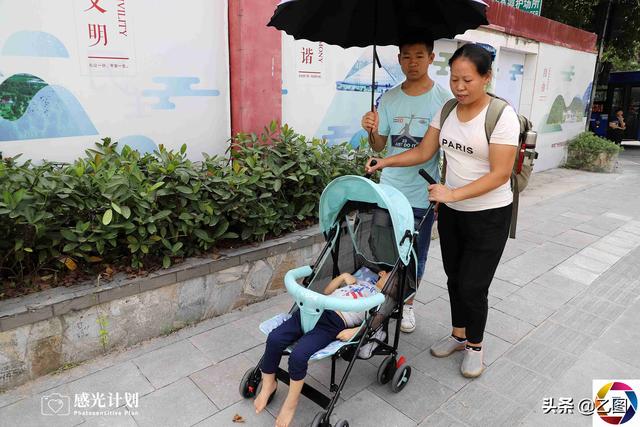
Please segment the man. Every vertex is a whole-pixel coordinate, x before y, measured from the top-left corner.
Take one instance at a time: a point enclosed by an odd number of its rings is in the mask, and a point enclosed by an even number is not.
[[[446,101],[452,97],[451,92],[436,83],[428,76],[428,69],[434,60],[433,41],[421,39],[417,37],[408,37],[400,43],[398,60],[406,79],[402,84],[391,89],[382,96],[378,110],[366,113],[362,119],[361,126],[372,135],[370,143],[373,149],[378,152],[387,149],[387,155],[395,155],[412,148],[420,143],[432,119]],[[428,198],[427,184],[418,174],[418,170],[423,168],[438,182],[440,177],[439,168],[440,158],[437,154],[431,161],[413,167],[385,168],[381,176],[381,183],[393,186],[402,192],[407,198],[413,209],[416,226],[425,214],[429,203]],[[419,232],[417,244],[418,268],[418,283],[423,275],[428,253],[434,216],[433,210],[428,216]],[[406,333],[414,332],[416,325],[412,299],[405,304],[401,326],[401,330]]]
[[[618,108],[615,112],[615,118],[609,123],[610,133],[610,137],[615,144],[621,145],[624,135],[626,128],[626,124],[623,115],[623,110]]]

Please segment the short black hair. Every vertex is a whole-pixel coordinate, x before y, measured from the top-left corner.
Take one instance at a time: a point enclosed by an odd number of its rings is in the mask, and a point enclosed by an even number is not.
[[[618,108],[616,109],[615,109],[614,113],[617,114],[619,112],[623,112],[624,114],[624,110],[622,108]]]
[[[475,65],[477,70],[480,75],[485,76],[492,70],[491,69],[493,59],[491,54],[487,49],[480,45],[473,43],[468,43],[457,49],[449,60],[449,66],[451,66],[454,61],[462,57],[467,59]]]
[[[405,34],[400,38],[399,46],[399,50],[402,50],[402,47],[409,45],[419,44],[423,44],[426,48],[429,53],[432,53],[434,48],[434,40],[429,36],[424,34],[416,33],[411,33]]]

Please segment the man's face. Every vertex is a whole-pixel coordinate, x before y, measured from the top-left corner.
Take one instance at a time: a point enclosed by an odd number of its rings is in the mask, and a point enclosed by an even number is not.
[[[422,79],[427,73],[429,65],[434,61],[434,54],[428,50],[424,43],[416,43],[418,44],[403,45],[398,56],[399,63],[403,72],[408,80],[413,81]]]
[[[620,110],[616,112],[616,116],[620,118],[623,116],[623,112],[624,111]]]

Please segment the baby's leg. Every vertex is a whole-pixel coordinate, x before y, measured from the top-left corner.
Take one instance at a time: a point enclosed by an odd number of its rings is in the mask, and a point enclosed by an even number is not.
[[[296,410],[306,374],[309,360],[314,353],[323,348],[336,339],[338,333],[345,328],[343,320],[333,311],[325,311],[314,328],[302,337],[298,341],[289,358],[289,373],[290,377],[289,392],[277,418],[276,423],[276,427],[288,427],[292,422]]]
[[[254,403],[256,413],[261,412],[266,406],[270,396],[276,390],[277,382],[275,374],[281,360],[283,351],[290,345],[303,335],[301,327],[299,311],[296,311],[291,318],[286,321],[271,332],[267,339],[265,350],[261,365],[262,377],[262,386],[261,391],[256,397]]]

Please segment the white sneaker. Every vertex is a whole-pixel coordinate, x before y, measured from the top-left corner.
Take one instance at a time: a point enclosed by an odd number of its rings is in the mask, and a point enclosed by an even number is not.
[[[403,312],[400,330],[405,333],[410,333],[414,331],[416,327],[416,323],[413,305],[405,304],[403,308]]]
[[[362,359],[368,359],[372,357],[374,350],[378,347],[378,343],[374,341],[370,341],[361,347],[358,353],[358,357]],[[384,330],[380,329],[373,335],[372,339],[377,339],[380,341],[384,342],[385,338],[386,338],[386,334]]]

